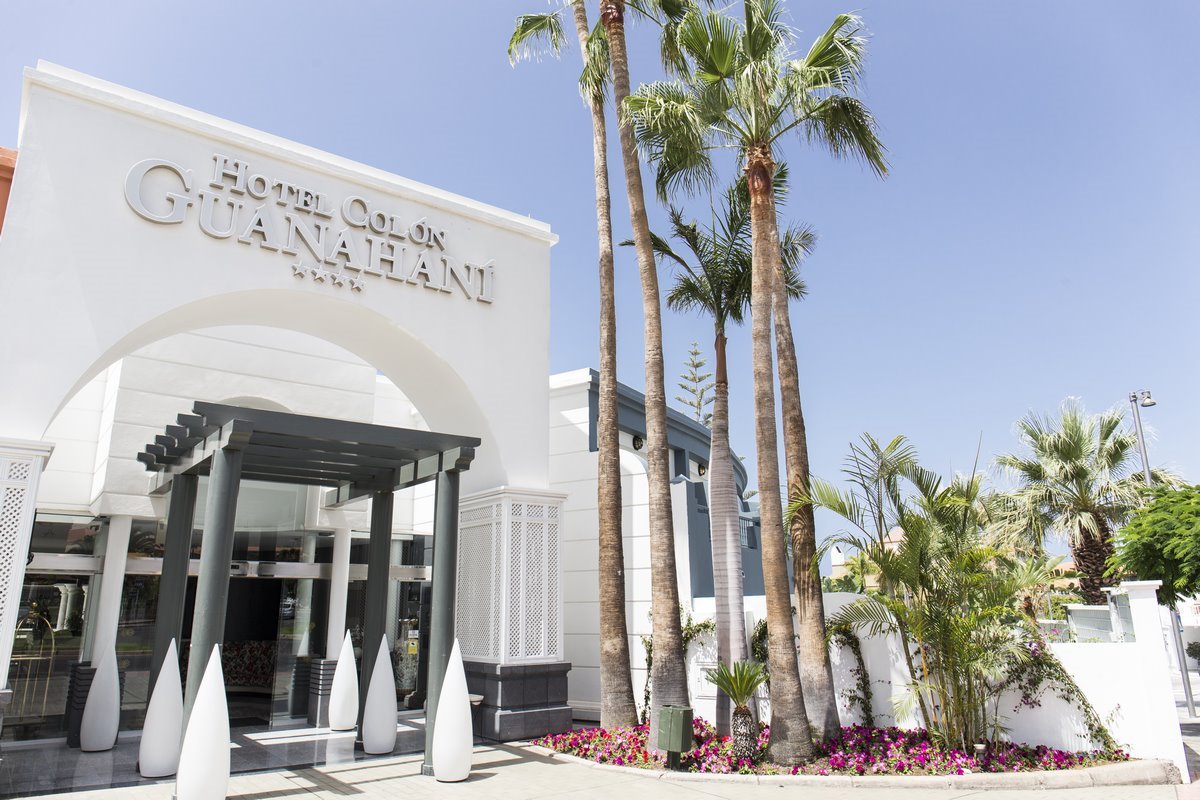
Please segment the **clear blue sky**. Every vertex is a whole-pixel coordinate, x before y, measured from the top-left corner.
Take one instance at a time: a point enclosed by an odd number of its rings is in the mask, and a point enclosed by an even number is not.
[[[893,170],[886,182],[793,141],[787,144],[794,186],[785,214],[816,226],[822,239],[804,271],[811,294],[794,312],[814,472],[835,479],[849,440],[868,430],[880,437],[907,433],[930,466],[945,472],[969,469],[981,438],[984,458],[1013,447],[1012,422],[1029,410],[1052,411],[1066,396],[1079,396],[1093,410],[1123,403],[1130,389],[1152,388],[1160,404],[1148,412],[1152,459],[1200,480],[1195,308],[1200,292],[1197,258],[1200,211],[1200,49],[1188,43],[1200,26],[1200,5],[1190,1],[1129,3],[1113,0],[983,3],[877,2],[857,6],[873,34],[865,97],[880,122]],[[562,240],[553,252],[553,370],[596,365],[596,259],[589,118],[576,93],[577,55],[510,68],[503,50],[517,12],[547,9],[545,0],[470,2],[214,2],[204,4],[33,2],[7,3],[0,82],[0,145],[15,145],[22,68],[44,59],[550,222]],[[640,299],[632,252],[619,254],[620,377],[642,388]],[[748,335],[743,330],[731,338],[733,445],[753,462]],[[698,316],[666,316],[668,374],[676,373],[692,340],[711,350],[711,325]],[[787,4],[804,45],[850,4],[816,0]],[[654,30],[643,25],[630,32],[634,82],[656,78]],[[614,214],[620,239],[628,235],[627,210],[614,146]]]

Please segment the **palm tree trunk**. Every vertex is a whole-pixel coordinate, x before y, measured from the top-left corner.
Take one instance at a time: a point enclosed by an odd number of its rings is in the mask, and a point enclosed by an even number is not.
[[[1106,584],[1105,577],[1108,560],[1113,554],[1111,532],[1106,520],[1096,514],[1098,531],[1093,533],[1081,527],[1076,538],[1071,544],[1072,555],[1079,575],[1079,588],[1081,597],[1087,605],[1104,605],[1108,601],[1100,588]]]
[[[751,299],[753,376],[763,575],[766,600],[770,673],[771,729],[768,753],[771,760],[782,765],[809,762],[816,755],[800,682],[793,631],[780,491],[771,330],[773,286],[781,251],[772,186],[774,166],[768,147],[760,146],[749,150],[746,169],[750,196],[753,271]]]
[[[606,123],[602,96],[593,96],[588,103],[591,113],[599,254],[600,330],[599,397],[597,427],[598,457],[598,562],[599,584],[601,724],[605,728],[636,725],[637,710],[633,691],[627,621],[623,547],[620,456],[617,419],[615,282],[610,193],[608,176]],[[572,7],[577,35],[585,62],[589,28],[583,0],[574,0]]]
[[[621,148],[634,243],[641,281],[644,322],[646,443],[649,509],[651,576],[653,663],[651,671],[652,701],[650,720],[652,732],[657,730],[659,709],[665,704],[688,705],[689,699],[686,678],[686,656],[682,640],[671,497],[662,339],[661,308],[657,272],[645,203],[640,167],[632,127],[619,113],[630,92],[630,87],[624,25],[625,0],[602,0],[601,18],[608,36],[615,103],[617,108]]]
[[[791,518],[791,537],[796,602],[800,673],[808,716],[818,738],[827,739],[837,735],[840,729],[832,672],[826,641],[826,630],[819,571],[813,562],[816,552],[816,539],[814,510],[811,504],[806,504]],[[773,306],[789,499],[808,493],[810,475],[806,431],[799,387],[797,358],[790,321],[788,302],[781,268],[774,277]]]
[[[746,659],[747,655],[738,497],[733,468],[733,457],[729,442],[729,391],[727,369],[726,338],[723,330],[718,329],[715,336],[715,376],[708,478],[710,534],[712,552],[718,660],[727,665]],[[731,704],[728,696],[718,688],[715,725],[720,736],[731,734]]]

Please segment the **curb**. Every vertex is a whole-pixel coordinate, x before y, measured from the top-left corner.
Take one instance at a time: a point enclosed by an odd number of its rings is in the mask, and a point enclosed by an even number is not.
[[[1181,783],[1178,770],[1172,762],[1165,760],[1140,760],[1068,770],[1003,773],[982,773],[963,775],[894,775],[872,776],[832,775],[747,775],[675,772],[602,764],[535,745],[525,745],[528,749],[545,756],[582,765],[590,768],[636,775],[648,779],[681,783],[708,782],[751,784],[765,786],[815,786],[868,788],[945,789],[1072,789],[1105,786],[1138,785],[1169,785]]]

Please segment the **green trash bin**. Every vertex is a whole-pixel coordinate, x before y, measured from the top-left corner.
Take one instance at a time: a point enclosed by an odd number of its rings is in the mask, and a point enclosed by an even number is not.
[[[677,754],[687,752],[693,749],[694,745],[693,722],[693,711],[691,707],[686,706],[664,705],[660,713],[657,745],[659,750],[665,751],[669,754]]]

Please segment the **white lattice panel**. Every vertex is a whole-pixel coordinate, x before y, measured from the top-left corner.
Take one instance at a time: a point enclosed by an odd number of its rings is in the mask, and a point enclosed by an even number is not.
[[[23,448],[8,452],[0,451],[0,670],[0,686],[6,682],[8,666],[16,623],[25,563],[33,521],[38,478],[45,460],[49,454],[49,445],[22,452]]]
[[[457,627],[464,654],[473,658],[510,663],[562,660],[562,607],[559,541],[561,500],[522,493],[501,492],[464,502],[460,519],[459,576]]]
[[[501,593],[501,569],[503,556],[500,527],[502,515],[502,503],[490,503],[478,506],[465,508],[461,511],[458,556],[458,583],[456,625],[460,646],[465,657],[487,660],[499,660],[501,617],[497,599]]]

